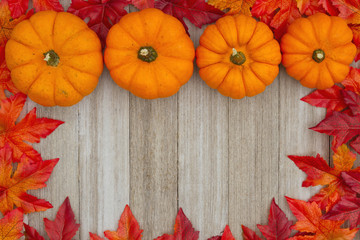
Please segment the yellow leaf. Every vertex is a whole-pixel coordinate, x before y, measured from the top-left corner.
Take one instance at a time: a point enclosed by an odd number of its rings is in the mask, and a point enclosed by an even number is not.
[[[236,14],[240,13],[246,15],[251,16],[251,12],[250,9],[254,4],[256,0],[208,0],[208,4],[213,6],[218,9],[223,10],[229,9],[230,10],[226,13],[229,14]]]

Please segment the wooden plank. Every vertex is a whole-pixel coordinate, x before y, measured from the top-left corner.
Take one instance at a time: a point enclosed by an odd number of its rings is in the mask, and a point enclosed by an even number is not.
[[[182,207],[186,214],[193,224],[194,228],[200,231],[200,239],[206,239],[214,235],[219,235],[227,223],[228,219],[228,104],[229,100],[221,95],[216,91],[209,88],[201,79],[196,68],[192,78],[179,92],[179,167],[179,207]],[[190,35],[195,43],[198,44],[199,38],[204,29],[200,30],[189,24]]]
[[[130,201],[130,205],[135,216],[139,222],[142,229],[146,229],[143,234],[144,239],[153,239],[163,233],[172,233],[174,221],[177,210],[177,127],[177,95],[164,99],[150,100],[146,100],[130,95]]]
[[[278,173],[279,141],[279,79],[277,78],[265,91],[259,95],[249,98],[245,98],[241,100],[231,100],[229,110],[229,220],[230,226],[235,238],[241,239],[241,223],[255,230],[255,226],[260,223],[264,224],[267,220],[268,207],[273,197],[277,197],[279,180]]]
[[[129,93],[116,85],[112,80],[107,69],[105,69],[101,77],[97,89],[89,96],[81,102],[79,112],[79,168],[80,202],[81,239],[87,239],[89,235],[89,231],[95,233],[102,235],[103,231],[108,230],[116,230],[118,221],[125,205],[129,203],[129,187],[130,183],[129,156]]]
[[[320,189],[318,188],[302,188],[301,185],[306,176],[287,156],[292,155],[309,156],[307,155],[315,156],[318,152],[324,159],[329,159],[329,138],[327,135],[318,133],[307,128],[313,127],[325,117],[325,109],[314,107],[300,100],[300,99],[308,94],[313,90],[301,86],[299,82],[288,76],[284,69],[280,72],[280,86],[279,90],[280,94],[280,120],[279,129],[280,133],[279,146],[279,168],[278,201],[280,206],[292,220],[294,218],[289,209],[284,196],[288,196],[292,198],[307,200]]]

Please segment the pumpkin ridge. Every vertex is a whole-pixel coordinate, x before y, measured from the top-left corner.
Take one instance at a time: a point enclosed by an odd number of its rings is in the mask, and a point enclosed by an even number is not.
[[[246,44],[247,47],[248,44],[253,38],[255,34],[256,30],[259,25],[259,22],[257,22],[255,27],[251,35],[251,36]]]
[[[60,50],[60,53],[62,48],[69,40],[74,39],[72,38],[83,32],[84,31],[85,31],[89,30],[89,28],[85,28],[75,33],[66,39],[60,46],[56,46],[56,48]],[[53,37],[54,43],[55,41]],[[91,31],[93,30],[91,30],[90,28]],[[55,49],[55,46],[54,47]]]
[[[72,87],[78,94],[79,92],[79,95],[84,96],[84,94],[83,94],[76,88],[75,87],[71,81],[70,80],[68,76],[67,75],[66,70],[65,72],[63,68],[60,68],[63,73],[64,77],[66,80]]]
[[[306,46],[306,47],[313,48],[313,46],[310,46],[299,38],[290,32],[287,32],[288,36],[289,35],[299,42]]]
[[[292,65],[286,65],[286,68],[291,67],[301,62],[306,60],[306,58],[301,60],[300,60],[291,64]],[[305,56],[308,54],[300,54],[296,53],[294,54],[301,55],[305,55]],[[293,55],[291,54],[286,54],[289,55]]]
[[[128,84],[128,88],[127,89],[131,92],[132,85],[134,80],[134,76],[138,70],[139,66],[139,64],[136,64],[136,68],[132,75]],[[115,69],[114,67],[113,71]]]
[[[54,19],[54,21],[52,27],[52,39],[51,37],[52,41],[52,44],[55,49],[55,43],[54,38],[55,34],[54,36],[55,29],[55,25],[58,15],[58,13],[56,13],[56,15]]]
[[[43,70],[38,73],[38,74],[34,79],[27,89],[25,93],[27,95],[29,91],[32,86],[38,79],[46,70],[47,69],[43,69]],[[23,66],[29,64],[28,62],[27,64],[21,65]]]
[[[309,20],[306,18],[304,18],[310,22],[312,27],[315,38],[316,39],[318,44],[321,45],[322,42],[320,40],[316,31],[316,27],[314,26],[313,22]]]
[[[249,48],[247,44],[246,49],[248,50],[249,49],[248,53],[249,52],[253,51],[251,50],[259,49],[269,43],[273,40],[275,39],[270,39],[270,40],[264,43],[259,46],[258,46],[255,48]]]
[[[29,64],[39,63],[40,61],[37,59],[32,60],[34,61],[30,61],[22,64],[14,67],[14,68],[11,69],[11,71],[19,67],[21,67],[25,66]]]
[[[246,85],[246,80],[245,82],[244,78],[245,80],[244,71],[241,71],[241,74],[243,79],[243,83],[245,91],[245,96],[248,96],[247,92],[249,91],[248,87]]]
[[[264,81],[262,78],[260,78],[256,72],[256,70],[255,72],[251,66],[251,64],[249,64],[249,68],[258,79],[266,86],[268,86]],[[268,65],[270,65],[269,63]]]
[[[232,48],[230,44],[229,44],[220,30],[216,24],[215,25],[215,26],[222,37],[226,43],[229,48]]]
[[[153,71],[154,74],[153,75],[156,82],[156,90],[157,96],[161,96],[159,94],[159,78],[157,74],[158,74],[158,71]],[[153,70],[153,66],[148,66],[152,68],[150,69]]]
[[[53,78],[53,87],[54,85],[53,90],[53,100],[56,106],[57,105],[58,105],[57,101],[56,100],[56,93],[55,89],[57,89],[56,83],[56,79],[53,75],[51,75]],[[56,77],[58,76],[58,71],[56,71]]]
[[[22,43],[19,41],[13,38],[12,38],[10,39],[9,40],[9,41],[13,41],[26,47],[27,48],[34,50],[36,50],[40,51],[41,50],[37,48],[26,44]]]
[[[225,80],[232,69],[234,67],[229,67],[229,68],[226,74],[223,79],[216,88],[217,90],[225,81]]]
[[[162,66],[163,68],[167,69],[168,73],[169,71],[170,73],[178,82],[181,88],[182,84],[183,85],[180,80],[179,80],[177,75],[176,75],[169,69],[159,61],[158,64]]]
[[[62,65],[66,65],[64,66],[72,68],[82,73],[86,73],[93,76],[98,77],[96,75],[82,70],[76,68],[70,65],[65,62],[62,62]]]
[[[140,44],[134,36],[133,36],[126,30],[118,23],[117,23],[120,28],[135,42],[136,42],[141,48],[142,44]]]
[[[162,28],[163,27],[158,27],[157,30],[156,34],[153,35],[154,39],[157,39],[159,33]],[[165,14],[160,15],[162,16],[161,20],[159,24],[161,24],[158,26],[162,26],[162,24],[165,18]],[[140,18],[142,23],[143,23],[144,27],[145,26],[145,22],[144,20],[146,19]]]
[[[27,21],[31,24],[30,25],[36,34],[38,38],[39,38],[42,43],[44,47],[49,48],[50,48],[44,41],[39,34],[32,24],[30,20]]]

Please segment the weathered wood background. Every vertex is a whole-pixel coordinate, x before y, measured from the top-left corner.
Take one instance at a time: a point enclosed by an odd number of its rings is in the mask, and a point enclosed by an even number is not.
[[[29,224],[37,228],[44,234],[43,217],[53,219],[59,206],[68,195],[77,219],[81,226],[75,239],[89,239],[89,231],[103,235],[104,230],[116,230],[119,217],[128,203],[143,230],[144,240],[149,240],[165,233],[172,233],[176,213],[181,206],[200,234],[201,240],[219,234],[228,223],[236,239],[241,239],[241,223],[255,230],[257,224],[266,224],[270,203],[273,197],[293,220],[284,196],[307,200],[317,189],[300,187],[305,175],[286,157],[290,154],[311,155],[318,153],[330,161],[330,139],[326,135],[317,133],[308,129],[323,119],[325,112],[299,100],[311,91],[287,75],[282,66],[279,76],[265,92],[257,96],[240,100],[232,100],[209,88],[200,78],[197,67],[190,81],[175,95],[169,98],[148,101],[138,98],[117,86],[105,70],[95,91],[78,104],[68,108],[55,107],[51,108],[42,107],[30,101],[26,104],[26,111],[36,107],[40,116],[58,119],[65,121],[53,134],[36,146],[45,159],[60,158],[47,187],[40,191],[36,190],[31,193],[51,202],[55,207],[45,212],[31,214],[28,218]],[[190,26],[190,35],[196,47],[203,30]],[[70,0],[63,0],[64,6],[69,6]]]

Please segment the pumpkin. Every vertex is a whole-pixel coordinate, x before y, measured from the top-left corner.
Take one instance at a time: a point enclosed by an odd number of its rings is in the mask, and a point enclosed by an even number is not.
[[[264,91],[266,86],[270,85],[279,73],[279,65],[281,61],[280,47],[278,43],[274,38],[272,32],[266,24],[257,21],[251,17],[243,15],[226,16],[217,20],[215,24],[207,27],[200,38],[200,44],[196,51],[197,62],[200,76],[211,88],[216,89],[223,95],[236,99],[240,99],[246,96],[250,97],[258,94]]]
[[[132,12],[122,17],[120,21],[111,28],[106,39],[106,48],[104,58],[105,63],[110,72],[112,78],[119,86],[129,91],[136,96],[147,99],[151,99],[168,97],[174,94],[191,78],[193,71],[193,61],[195,53],[193,44],[180,21],[173,17],[164,13],[157,9],[149,8],[138,12]]]
[[[356,52],[356,48],[352,41],[353,35],[351,30],[347,25],[345,21],[339,17],[331,16],[322,13],[318,13],[307,18],[300,18],[294,21],[289,27],[287,33],[281,38],[281,49],[283,54],[283,58],[282,62],[288,74],[299,81],[304,86],[310,88],[324,89],[332,87],[336,83],[343,81],[349,72],[349,65],[354,59]]]
[[[35,102],[45,106],[70,106],[75,104],[95,89],[103,69],[103,65],[101,43],[95,32],[88,28],[85,22],[78,17],[69,13],[64,12],[46,11],[42,11],[33,15],[30,19],[22,21],[15,27],[9,40],[6,45],[5,51],[6,63],[11,72],[11,77],[14,84],[20,91],[26,94]]]

